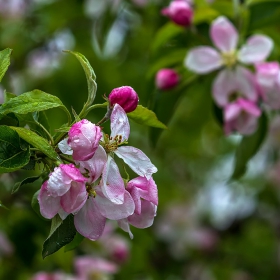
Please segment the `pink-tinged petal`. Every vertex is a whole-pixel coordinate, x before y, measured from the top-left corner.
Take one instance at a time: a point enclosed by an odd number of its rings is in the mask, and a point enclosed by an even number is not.
[[[113,140],[116,135],[121,135],[122,137],[122,141],[128,140],[130,132],[130,127],[129,123],[128,118],[125,111],[124,110],[119,104],[115,104],[110,118],[111,122],[111,136]]]
[[[258,124],[258,117],[248,114],[241,114],[241,116],[237,119],[236,124],[236,129],[240,134],[245,135],[249,135],[255,132],[257,128]]]
[[[118,167],[115,162],[111,156],[108,156],[108,160],[105,166],[103,173],[101,185],[101,188],[104,195],[106,197],[112,202],[116,204],[122,204],[124,200],[124,198],[125,188],[124,183],[119,171]]]
[[[262,87],[269,88],[273,88],[277,81],[280,69],[280,66],[278,62],[272,61],[274,62],[263,62],[255,64],[257,81]]]
[[[79,165],[80,172],[84,173],[88,172],[89,177],[88,182],[91,183],[95,182],[101,175],[104,169],[105,165],[107,161],[107,155],[104,149],[100,144],[99,146],[95,153],[93,157],[87,161],[79,161],[75,162]]]
[[[273,42],[269,37],[262,35],[254,35],[249,38],[245,44],[241,48],[238,54],[238,60],[243,63],[248,64],[252,64],[263,61],[268,57],[271,52],[273,48]]]
[[[133,235],[130,229],[130,228],[127,218],[125,218],[118,221],[118,223],[119,227],[126,232],[128,232],[131,239],[133,239]]]
[[[62,168],[61,169],[62,164],[58,167],[54,168],[54,171],[51,173],[49,178],[47,187],[49,195],[54,196],[52,197],[60,196],[64,195],[69,189],[71,184],[71,177],[70,179],[65,173]]]
[[[113,203],[105,197],[101,193],[97,191],[97,196],[95,197],[95,201],[98,208],[101,214],[105,217],[112,220],[119,220],[127,217],[133,214],[134,213],[135,205],[133,200],[129,192],[125,190],[123,204],[117,204]]]
[[[106,221],[106,217],[102,216],[94,202],[94,199],[91,197],[89,197],[86,202],[82,208],[74,217],[74,223],[75,227],[80,234],[91,240],[96,240],[102,235],[105,225]]]
[[[196,73],[201,74],[205,74],[213,71],[218,69],[223,65],[223,61],[220,54],[213,48],[205,46],[201,46],[193,49],[189,51],[184,61],[184,65],[190,70]]]
[[[48,181],[45,181],[41,188],[39,193],[38,198],[40,209],[42,216],[48,219],[50,219],[54,217],[58,212],[61,206],[60,205],[60,197],[57,196],[57,197],[50,196],[47,189],[47,185]]]
[[[134,226],[138,228],[145,228],[149,227],[153,224],[154,218],[156,215],[157,208],[154,204],[150,202],[145,200],[141,200],[141,214],[139,215],[135,213],[127,218],[129,223]]]
[[[238,39],[238,34],[236,29],[232,23],[225,17],[224,16],[220,16],[211,24],[210,35],[215,46],[220,50],[225,53],[230,52],[235,50],[237,45]]]
[[[135,213],[140,214],[141,212],[141,198],[145,200],[149,201],[156,205],[158,205],[158,192],[157,187],[152,177],[148,180],[144,177],[137,177],[128,182],[127,187],[126,187],[128,192],[129,191],[135,203]]]
[[[85,183],[72,182],[71,187],[68,192],[65,193],[61,198],[61,205],[64,211],[68,213],[75,213],[81,209],[85,203],[87,199],[87,193],[85,185]]]
[[[212,90],[213,97],[216,103],[221,107],[222,107],[226,106],[229,102],[230,96],[237,91],[237,84],[235,74],[232,69],[225,69],[221,71],[220,71],[216,77],[213,83]]]
[[[116,155],[122,159],[123,159],[126,164],[137,174],[143,177],[145,177],[149,180],[151,178],[152,174],[157,172],[157,168],[153,165],[148,157],[140,150],[136,148],[129,146],[120,146],[115,152]]]
[[[242,110],[242,109],[239,104],[238,105],[235,101],[234,103],[229,104],[225,107],[224,112],[224,121],[227,122],[231,121],[237,118],[241,112]]]
[[[256,102],[258,98],[258,90],[255,75],[250,71],[248,69],[241,66],[237,66],[236,69],[235,76],[236,74],[236,79],[237,87],[239,94],[240,94],[247,99],[253,102]]]
[[[71,155],[73,154],[73,150],[71,148],[68,144],[68,138],[66,138],[64,139],[58,143],[58,147],[62,153],[67,155]]]
[[[76,165],[72,164],[61,164],[60,167],[65,174],[72,180],[78,182],[86,182],[87,180],[81,173],[79,169],[74,166]]]
[[[258,117],[261,115],[261,111],[259,107],[254,103],[248,100],[241,98],[240,97],[237,101],[237,102],[242,109],[243,110],[250,114],[250,115]]]

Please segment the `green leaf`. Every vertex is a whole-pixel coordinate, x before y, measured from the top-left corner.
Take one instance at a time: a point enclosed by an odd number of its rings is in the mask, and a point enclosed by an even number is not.
[[[1,201],[0,202],[0,207],[5,208],[3,209],[10,210],[5,206],[3,205]]]
[[[97,85],[95,81],[96,80],[96,76],[94,71],[89,62],[85,56],[78,52],[75,52],[67,50],[65,52],[69,53],[73,55],[78,59],[84,70],[86,76],[88,88],[88,98],[86,104],[86,106],[90,106],[93,102],[95,98],[96,95]],[[84,116],[80,116],[81,118]]]
[[[276,23],[278,26],[280,14],[280,1],[269,1],[265,0],[267,1],[257,1],[251,2],[250,6],[249,4],[250,18],[248,27],[250,30],[255,29],[262,28]]]
[[[159,121],[157,118],[156,114],[152,111],[140,105],[138,105],[136,109],[134,111],[127,114],[129,118],[136,122],[137,123],[144,125],[145,125],[158,128],[167,129],[166,125]]]
[[[27,114],[17,114],[17,117],[20,123],[19,127],[20,126],[23,127],[26,125],[28,125],[30,129],[38,134],[43,137],[49,139],[49,137],[42,127],[36,123],[36,122],[33,117],[33,113],[29,113]],[[44,126],[47,131],[50,131],[50,128],[46,114],[44,111],[40,111],[42,112],[34,112],[38,114],[38,122],[43,126]]]
[[[4,97],[4,103],[8,101],[13,98],[14,98],[18,96],[12,93],[6,92],[5,90]]]
[[[21,168],[26,165],[29,161],[30,155],[29,145],[25,142],[21,140],[18,134],[7,126],[0,126],[0,173],[11,172],[15,171]]]
[[[44,258],[54,253],[67,244],[71,242],[74,238],[76,234],[76,230],[74,224],[74,216],[70,213],[65,220],[61,221],[61,219],[56,217],[53,218],[52,223],[51,231],[49,236],[45,241],[43,245],[43,249],[42,254],[43,258]]]
[[[65,252],[70,251],[74,249],[84,240],[84,236],[83,236],[77,232],[73,240],[65,246],[64,251]]]
[[[17,126],[19,125],[19,121],[15,114],[11,113],[6,115],[1,115],[0,118],[0,125],[13,126]]]
[[[156,52],[159,48],[164,46],[172,37],[174,37],[179,34],[185,32],[185,29],[171,22],[169,22],[159,29],[153,41],[151,48],[153,52]]]
[[[230,180],[236,180],[238,179],[245,174],[249,160],[256,154],[264,140],[266,135],[268,125],[268,121],[266,116],[263,112],[263,115],[260,117],[257,131],[251,135],[243,137],[236,151],[235,158],[234,170]]]
[[[29,177],[20,182],[18,182],[13,186],[12,190],[12,194],[18,191],[20,187],[26,184],[29,184],[34,182],[40,178],[40,176],[32,176],[34,177]]]
[[[7,48],[2,51],[0,51],[0,83],[10,64],[10,58],[12,51],[12,49]]]
[[[53,160],[60,160],[58,155],[53,148],[48,142],[48,141],[40,136],[34,132],[28,129],[20,127],[9,127],[12,129],[17,132],[20,137],[42,152],[46,155]]]
[[[26,113],[41,111],[57,107],[61,107],[68,115],[68,119],[71,123],[71,116],[68,110],[63,104],[58,97],[49,94],[39,90],[33,90],[33,91],[22,94],[9,100],[0,107],[0,114],[5,115],[9,113],[24,114],[28,114]]]
[[[203,7],[196,10],[194,14],[193,24],[199,24],[203,22],[207,22],[209,23],[216,18],[219,14],[219,12],[209,7]]]

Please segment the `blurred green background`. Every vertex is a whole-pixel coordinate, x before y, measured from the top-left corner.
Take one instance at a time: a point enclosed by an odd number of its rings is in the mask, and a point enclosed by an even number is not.
[[[219,115],[211,99],[211,83],[215,74],[197,77],[187,71],[182,64],[189,48],[202,44],[211,45],[208,33],[209,25],[217,15],[227,15],[240,29],[241,42],[252,33],[261,33],[273,37],[275,47],[269,60],[280,60],[279,20],[280,1],[238,1],[223,0],[209,1],[199,0],[194,3],[194,25],[190,28],[178,27],[160,14],[160,10],[168,5],[170,1],[150,0],[114,0],[0,0],[0,49],[13,48],[12,62],[1,84],[1,89],[18,94],[36,89],[58,96],[69,109],[80,110],[87,97],[87,87],[85,75],[77,59],[61,51],[67,49],[80,52],[88,58],[96,74],[98,87],[96,103],[103,102],[102,95],[108,95],[113,88],[125,85],[133,86],[139,96],[141,105],[147,106],[155,111],[159,119],[167,125],[168,129],[163,131],[142,126],[131,122],[131,133],[129,144],[144,151],[159,170],[154,176],[159,192],[158,213],[153,226],[147,229],[131,228],[135,239],[129,240],[129,235],[118,229],[113,230],[115,235],[125,240],[129,256],[123,262],[111,256],[103,242],[83,241],[77,249],[67,252],[63,249],[43,260],[41,256],[42,245],[49,232],[50,222],[41,219],[33,210],[30,205],[33,194],[40,188],[41,182],[23,186],[17,193],[11,194],[12,186],[33,172],[23,171],[0,175],[0,200],[9,210],[0,207],[0,279],[30,280],[37,271],[53,272],[60,271],[75,275],[74,263],[77,256],[98,256],[118,264],[119,271],[112,275],[93,274],[91,279],[122,279],[149,280],[154,279],[181,280],[259,280],[280,280],[280,198],[279,194],[280,168],[278,163],[280,140],[280,121],[275,112],[269,114],[270,125],[265,142],[257,154],[250,162],[246,175],[236,182],[228,182],[233,169],[235,151],[241,138],[238,134],[224,137]],[[163,92],[155,88],[154,78],[157,71],[165,67],[175,68],[181,75],[180,84],[173,90]],[[66,116],[58,109],[46,111],[53,131],[66,121]],[[99,121],[106,112],[102,109],[96,109],[87,116],[93,122]],[[237,1],[240,5],[238,10],[233,10]]]

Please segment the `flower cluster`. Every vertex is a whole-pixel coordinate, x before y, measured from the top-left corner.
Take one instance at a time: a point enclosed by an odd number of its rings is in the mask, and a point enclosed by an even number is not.
[[[130,126],[125,110],[118,104],[122,101],[109,105],[113,108],[111,112],[111,135],[103,133],[101,127],[96,125],[85,119],[74,124],[68,132],[68,137],[57,145],[64,154],[71,155],[75,163],[65,164],[60,164],[50,175],[48,180],[43,183],[38,197],[41,214],[46,218],[50,219],[58,214],[63,220],[70,214],[74,214],[74,225],[79,233],[91,240],[96,240],[102,235],[107,219],[118,221],[119,226],[133,237],[130,228],[130,224],[139,228],[145,228],[152,225],[156,212],[158,201],[157,187],[152,177],[153,173],[157,172],[157,168],[153,165],[148,157],[140,150],[134,147],[124,145],[128,140],[130,132]],[[139,176],[129,181],[123,179],[114,158],[114,154],[120,158]],[[132,92],[130,87],[124,89],[124,97],[129,96],[128,92]],[[116,89],[118,99],[121,93]],[[136,99],[127,103],[131,105]],[[129,111],[132,107],[125,108]]]
[[[216,49],[208,46],[199,46],[189,51],[185,59],[185,66],[192,71],[199,74],[206,74],[218,69],[222,68],[214,80],[212,87],[212,92],[213,98],[217,105],[223,109],[224,113],[224,130],[227,135],[235,131],[245,135],[253,133],[257,129],[258,118],[261,114],[261,110],[259,106],[260,101],[273,109],[280,109],[280,77],[279,64],[276,62],[264,62],[270,54],[273,48],[273,41],[268,37],[264,35],[253,35],[247,39],[244,45],[237,49],[239,39],[239,35],[233,24],[225,16],[221,16],[212,22],[210,30],[210,36]],[[254,73],[244,65],[252,65],[256,68]]]

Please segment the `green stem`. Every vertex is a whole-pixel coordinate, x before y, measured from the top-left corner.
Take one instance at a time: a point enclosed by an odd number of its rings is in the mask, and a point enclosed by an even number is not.
[[[233,5],[234,13],[234,17],[237,19],[239,16],[240,2],[240,0],[233,0]]]
[[[60,157],[66,161],[71,163],[75,164],[75,161],[62,154],[60,154]]]
[[[54,141],[52,136],[51,135],[44,126],[40,123],[36,121],[35,121],[37,125],[39,125],[44,131],[48,136],[52,146],[53,144],[54,146]]]

